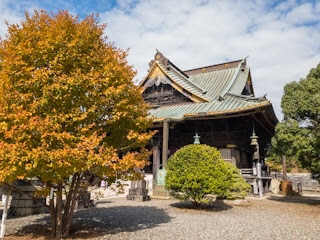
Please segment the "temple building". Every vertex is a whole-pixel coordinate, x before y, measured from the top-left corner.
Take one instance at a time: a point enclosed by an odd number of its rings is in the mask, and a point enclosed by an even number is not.
[[[176,151],[187,144],[198,143],[210,145],[219,149],[224,159],[238,167],[252,185],[256,193],[258,187],[255,167],[258,157],[262,164],[262,178],[268,179],[268,173],[263,167],[263,160],[268,146],[274,133],[274,128],[278,121],[276,117],[271,103],[265,96],[259,97],[255,96],[250,70],[245,59],[182,71],[161,53],[157,51],[154,58],[149,64],[149,72],[140,85],[143,89],[143,97],[152,107],[150,114],[153,119],[153,128],[159,131],[153,138],[151,144],[153,151],[150,165],[145,172],[152,172],[155,180],[159,170],[166,166],[168,158]],[[252,145],[253,140],[258,144],[258,148]],[[265,188],[268,181],[264,181]]]

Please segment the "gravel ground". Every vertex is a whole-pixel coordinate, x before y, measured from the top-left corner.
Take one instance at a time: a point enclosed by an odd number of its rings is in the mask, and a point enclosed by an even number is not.
[[[272,195],[260,200],[252,198],[246,204],[238,205],[221,202],[215,203],[212,207],[201,210],[192,209],[191,204],[181,203],[176,200],[154,200],[146,202],[134,202],[128,201],[123,198],[99,200],[96,208],[87,209],[76,212],[72,237],[74,239],[176,239],[265,239],[320,239],[320,196],[305,196],[285,197]],[[43,236],[48,236],[49,232],[46,222],[48,216],[44,214],[28,217],[7,219],[7,239],[48,239]]]

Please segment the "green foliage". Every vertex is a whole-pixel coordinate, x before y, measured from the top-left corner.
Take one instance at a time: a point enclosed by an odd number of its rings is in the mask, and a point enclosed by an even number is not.
[[[35,11],[33,15],[27,14],[21,24],[9,25],[7,37],[0,42],[0,182],[13,183],[16,179],[39,178],[43,183],[58,184],[76,173],[84,173],[88,171],[97,175],[108,175],[109,179],[124,176],[129,172],[133,173],[135,168],[144,168],[148,156],[130,150],[146,146],[152,135],[146,130],[152,122],[147,117],[148,106],[143,100],[140,89],[131,82],[136,72],[126,61],[127,53],[107,42],[104,33],[105,25],[100,24],[95,16],[89,16],[81,20],[65,11],[60,11],[56,14],[49,14],[44,11]],[[117,156],[120,151],[126,152],[121,159]]]
[[[101,177],[106,174],[109,180],[135,175],[135,168],[143,168],[147,163],[149,154],[147,150],[133,151],[145,147],[154,133],[146,131],[153,124],[147,114],[149,108],[142,98],[141,91],[132,81],[136,71],[127,62],[127,52],[117,48],[108,42],[104,31],[105,25],[99,23],[97,17],[89,16],[81,20],[65,11],[60,11],[56,14],[43,11],[35,11],[33,15],[26,13],[25,18],[20,24],[8,25],[8,35],[0,41],[0,183],[12,184],[18,179],[36,178],[41,180],[47,193],[56,186],[55,198],[51,198],[49,206],[52,226],[52,236],[57,238],[66,237],[69,233],[80,184],[89,172]],[[67,189],[66,203],[62,205],[63,189]],[[67,180],[72,176],[72,182]],[[123,153],[120,158],[119,152]]]
[[[223,197],[227,199],[234,199],[243,198],[251,191],[251,187],[250,184],[247,183],[240,174],[239,169],[236,168],[233,164],[225,162],[225,166],[226,165],[229,172],[231,173],[230,186],[224,194]]]
[[[276,126],[276,134],[272,141],[272,144],[275,149],[275,152],[280,155],[285,154],[288,156],[295,156],[304,168],[309,169],[315,178],[320,179],[320,163],[319,159],[320,153],[320,64],[315,68],[311,69],[306,79],[302,79],[298,82],[292,82],[286,85],[284,89],[284,94],[281,105],[284,115],[284,121],[280,123]]]
[[[282,158],[281,156],[276,154],[274,149],[272,146],[268,151],[266,160],[266,164],[269,166],[271,171],[275,171],[278,172],[283,171],[283,165]],[[301,165],[301,164],[296,156],[287,156],[286,158],[286,162],[287,172],[291,172],[292,169],[296,169],[299,172],[305,171],[304,170]]]
[[[169,160],[167,167],[166,184],[166,188],[170,189],[175,197],[181,200],[186,200],[190,201],[194,204],[207,203],[210,201],[210,196],[215,195],[218,197],[230,198],[243,197],[250,187],[241,177],[237,169],[224,161],[221,157],[220,152],[215,148],[205,145],[188,145],[177,151]],[[239,179],[240,183],[237,182]]]

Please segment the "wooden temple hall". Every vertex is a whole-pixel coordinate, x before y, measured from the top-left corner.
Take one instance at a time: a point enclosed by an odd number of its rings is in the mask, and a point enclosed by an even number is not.
[[[267,190],[270,178],[263,163],[267,148],[274,133],[274,128],[278,121],[275,115],[271,102],[264,97],[255,97],[250,70],[245,59],[182,71],[161,53],[157,51],[154,58],[149,64],[149,72],[140,85],[143,89],[143,97],[152,107],[150,114],[153,118],[153,128],[159,130],[150,143],[153,151],[150,165],[144,171],[152,173],[156,180],[159,169],[165,167],[169,157],[182,147],[188,144],[198,143],[210,145],[219,149],[224,159],[238,167],[243,175],[252,185],[253,192],[257,194],[260,187]],[[255,165],[260,163],[262,164],[262,173],[258,171]]]

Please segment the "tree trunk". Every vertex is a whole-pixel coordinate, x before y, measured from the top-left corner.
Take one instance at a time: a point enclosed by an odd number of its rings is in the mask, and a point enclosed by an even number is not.
[[[78,173],[75,173],[73,176],[70,186],[69,191],[66,198],[66,202],[64,207],[63,222],[64,227],[63,232],[65,232],[65,229],[67,221],[67,217],[70,210],[70,206],[72,202],[74,190],[75,185],[79,175]]]
[[[52,196],[50,195],[49,209],[50,213],[51,225],[52,228],[51,233],[51,237],[54,238],[56,237],[56,212],[54,204],[54,198],[53,194]]]
[[[61,238],[62,236],[63,225],[62,220],[62,212],[63,208],[62,197],[62,182],[59,182],[58,185],[57,192],[56,217],[56,238]]]
[[[69,191],[68,197],[70,194],[70,199],[71,205],[70,207],[70,202],[67,210],[66,208],[64,214],[65,215],[64,230],[63,237],[67,237],[69,235],[72,224],[73,216],[74,209],[76,204],[78,191],[80,186],[82,175],[78,175],[80,174],[76,175],[78,176],[74,175],[75,180],[74,188],[70,189],[71,193],[71,195]]]
[[[287,168],[286,159],[286,155],[284,155],[282,156],[283,170],[283,180],[286,181],[288,180],[287,175]]]
[[[63,185],[60,181],[57,186],[56,197],[56,203],[54,196],[50,196],[50,206],[49,204],[51,222],[52,228],[51,237],[59,239],[63,237],[68,237],[72,224],[73,214],[77,200],[77,197],[81,182],[82,174],[78,173],[75,173],[71,182],[69,190],[67,194],[66,199],[65,205],[63,205],[62,197],[63,195]]]

